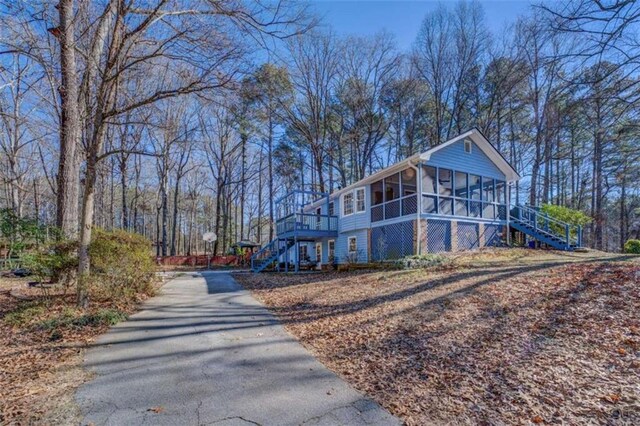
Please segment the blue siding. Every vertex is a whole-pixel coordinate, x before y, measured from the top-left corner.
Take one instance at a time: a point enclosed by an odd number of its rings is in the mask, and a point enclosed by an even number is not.
[[[368,229],[360,229],[362,230],[351,231],[340,233],[336,241],[336,255],[337,263],[344,264],[342,263],[347,263],[348,251],[348,238],[354,235],[357,239],[357,254],[358,252],[357,261],[360,263],[366,263],[368,260]]]
[[[364,185],[356,188],[364,188],[365,196],[365,212],[356,213],[346,216],[342,216],[342,209],[336,211],[339,216],[339,223],[338,232],[344,232],[361,229],[368,229],[370,226],[370,185]],[[354,198],[354,210],[355,208],[355,189],[353,190]],[[337,198],[341,201],[344,194],[342,194]],[[335,205],[341,206],[340,201]]]
[[[460,171],[498,179],[505,180],[505,175],[500,170],[475,143],[472,143],[472,152],[467,154],[464,150],[464,141],[462,140],[433,153],[427,163],[428,165],[452,169]]]
[[[371,222],[371,202],[370,185],[363,185],[356,188],[364,188],[365,196],[365,212],[344,216],[341,204],[343,193],[338,196],[332,196],[330,201],[334,203],[334,213],[338,218],[338,235],[335,239],[336,263],[347,263],[348,251],[348,237],[357,236],[358,254],[358,262],[367,262],[370,251],[375,251],[373,247],[368,247],[369,241],[368,234],[373,225],[377,227],[386,225],[385,229],[390,230],[409,220],[414,221],[417,215],[402,216],[385,221]],[[464,148],[464,142],[462,140],[433,153],[427,164],[433,166],[504,180],[505,176],[474,142],[471,153],[465,153]],[[451,220],[456,220],[468,224],[469,229],[477,229],[477,223],[496,224],[502,222],[498,219],[490,219],[424,214],[418,216],[428,219],[427,252],[447,251],[451,249]],[[322,264],[328,264],[328,237],[317,240],[322,242]],[[459,239],[467,239],[465,226],[463,223],[459,230]],[[315,244],[309,244],[309,253],[311,258],[315,260]],[[327,205],[324,201],[321,205],[321,214],[328,214]],[[488,242],[494,243],[495,230],[491,227],[490,236]],[[475,247],[477,243],[469,242],[461,246]],[[410,247],[408,242],[401,245],[405,251],[404,246]],[[355,188],[354,191],[354,210],[355,208]]]

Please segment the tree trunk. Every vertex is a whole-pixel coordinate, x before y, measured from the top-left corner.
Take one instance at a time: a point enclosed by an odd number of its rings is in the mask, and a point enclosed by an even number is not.
[[[274,194],[273,171],[273,125],[272,118],[273,117],[269,116],[268,145],[268,164],[269,196],[269,241],[272,241],[274,238]]]
[[[56,222],[65,237],[75,239],[78,234],[79,163],[77,149],[80,137],[80,118],[78,100],[78,83],[75,54],[74,0],[60,0],[58,5],[59,13],[59,28],[61,84],[60,90],[61,104],[60,149],[57,183],[57,215]]]
[[[171,240],[171,245],[170,252],[171,256],[176,256],[176,238],[178,218],[178,208],[179,188],[179,184],[180,180],[178,175],[176,178],[176,183],[174,189],[173,212],[173,222]]]

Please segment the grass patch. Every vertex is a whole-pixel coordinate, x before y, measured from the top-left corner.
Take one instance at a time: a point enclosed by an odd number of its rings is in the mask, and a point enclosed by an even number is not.
[[[13,327],[23,327],[45,314],[45,306],[39,302],[27,302],[21,304],[14,310],[6,314],[4,318],[5,323]]]
[[[50,331],[59,328],[72,328],[104,326],[111,326],[127,319],[127,315],[119,310],[106,308],[89,313],[85,313],[81,310],[73,308],[65,308],[61,313],[51,318],[41,321],[37,324],[37,328]]]

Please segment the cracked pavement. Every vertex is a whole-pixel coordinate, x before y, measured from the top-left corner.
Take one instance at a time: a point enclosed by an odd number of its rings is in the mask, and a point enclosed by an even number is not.
[[[238,285],[228,273],[211,271],[178,276],[165,285],[160,296],[150,299],[140,311],[102,336],[86,354],[85,366],[97,374],[95,378],[81,387],[75,395],[84,416],[83,424],[107,425],[142,424],[243,426],[253,425],[397,425],[401,422],[378,405],[355,390],[320,363],[289,334],[269,311]]]

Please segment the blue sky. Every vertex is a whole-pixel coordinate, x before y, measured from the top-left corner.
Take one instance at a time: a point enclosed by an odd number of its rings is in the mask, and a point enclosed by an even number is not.
[[[323,23],[329,26],[340,35],[354,34],[359,35],[365,35],[372,34],[384,29],[395,35],[399,49],[408,50],[414,41],[425,14],[436,7],[441,2],[426,0],[416,0],[412,1],[398,0],[316,0],[311,2],[313,7],[319,15],[323,17]],[[486,0],[480,2],[484,8],[486,23],[493,34],[500,33],[506,24],[514,22],[518,15],[524,14],[529,10],[530,0]]]

